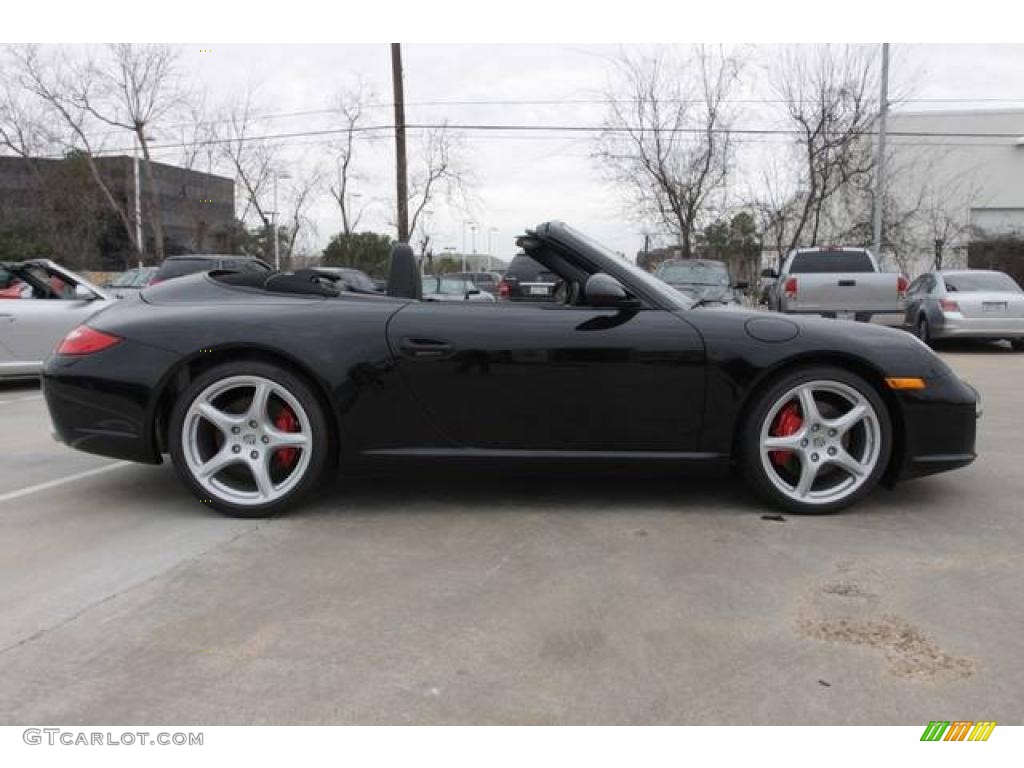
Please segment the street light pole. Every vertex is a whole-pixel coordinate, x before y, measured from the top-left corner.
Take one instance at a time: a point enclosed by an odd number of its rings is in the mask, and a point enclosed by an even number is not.
[[[477,226],[475,223],[471,225],[472,239],[472,251],[475,258],[477,253],[476,236],[477,230]]]
[[[462,226],[462,238],[461,261],[461,268],[463,272],[467,271],[466,262],[466,253],[467,249],[466,234],[466,228],[467,224],[471,224],[471,220],[464,220]]]
[[[133,158],[134,180],[134,197],[135,219],[136,240],[138,255],[138,267],[143,267],[143,246],[141,212],[141,190],[140,183],[139,146],[137,134],[133,133]]]
[[[491,271],[493,266],[492,257],[493,253],[492,244],[492,234],[499,230],[495,227],[490,227],[488,230],[488,246],[487,269],[489,271]]]
[[[882,68],[880,89],[879,130],[875,196],[873,230],[873,246],[876,258],[881,258],[883,212],[884,210],[886,122],[888,107],[889,43],[882,43]]]

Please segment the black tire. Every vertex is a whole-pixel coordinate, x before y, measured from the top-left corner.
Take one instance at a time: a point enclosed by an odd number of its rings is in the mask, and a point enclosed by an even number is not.
[[[1010,341],[1012,349],[1016,351],[1024,351],[1024,339],[1018,338]]]
[[[169,423],[169,452],[176,471],[182,481],[199,500],[228,516],[247,518],[260,518],[272,516],[293,508],[317,486],[330,457],[329,427],[324,410],[310,386],[304,378],[276,365],[260,361],[241,360],[220,364],[196,378],[174,405]],[[256,376],[271,380],[287,390],[299,403],[308,417],[310,429],[310,458],[302,476],[288,492],[268,503],[260,504],[237,504],[223,498],[219,498],[201,485],[193,475],[185,458],[182,437],[185,418],[191,405],[198,395],[218,381],[237,376]]]
[[[892,421],[886,405],[875,388],[861,377],[847,370],[830,366],[815,366],[800,368],[776,378],[756,394],[744,422],[740,427],[737,457],[742,476],[753,491],[772,505],[797,514],[830,514],[841,510],[857,502],[873,490],[885,472],[892,454],[893,436]],[[878,422],[880,450],[875,466],[861,485],[843,499],[827,503],[806,503],[791,498],[778,489],[768,476],[761,460],[761,429],[773,406],[791,390],[800,384],[814,381],[834,381],[854,389],[872,405]]]
[[[915,328],[916,334],[921,341],[930,347],[934,347],[934,341],[932,338],[930,330],[930,326],[925,315],[921,314],[919,317]]]

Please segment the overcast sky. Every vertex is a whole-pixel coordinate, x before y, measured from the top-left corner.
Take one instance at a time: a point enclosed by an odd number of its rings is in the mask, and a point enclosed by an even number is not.
[[[407,121],[411,122],[594,125],[600,122],[603,106],[579,102],[600,97],[608,81],[611,59],[622,49],[616,46],[578,45],[404,45]],[[563,219],[631,256],[642,244],[641,228],[628,214],[628,201],[602,178],[586,136],[467,132],[463,154],[475,177],[478,202],[473,215],[478,224],[477,251],[486,251],[488,230],[493,227],[494,254],[506,258],[514,252],[513,238],[525,228],[548,219]],[[261,113],[306,112],[325,109],[337,90],[361,77],[380,95],[374,122],[390,123],[390,63],[388,45],[226,45],[199,43],[185,46],[184,65],[199,86],[207,87],[213,101],[223,101],[255,84]],[[895,89],[910,87],[917,99],[964,100],[959,102],[914,102],[913,109],[1024,107],[1024,46],[898,45],[893,48],[892,82]],[[394,215],[387,200],[393,187],[393,144],[389,140],[367,145],[358,160],[363,176],[363,200],[382,199],[363,226],[387,232]],[[464,215],[439,203],[432,207],[435,251],[449,245],[461,250]],[[326,115],[303,115],[268,119],[260,127],[270,134],[334,127]],[[763,65],[766,47],[745,49],[750,61],[743,78],[743,98],[765,98]],[[320,163],[324,138],[288,139],[286,152],[296,166]],[[317,244],[322,245],[341,225],[327,198],[316,207]],[[745,106],[737,124],[759,128],[774,119],[760,107]],[[469,101],[552,102],[545,104],[455,104]],[[778,138],[758,148],[763,152],[783,151]]]

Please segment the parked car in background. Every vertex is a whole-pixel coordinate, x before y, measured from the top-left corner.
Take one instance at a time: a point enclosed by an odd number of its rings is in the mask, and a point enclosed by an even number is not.
[[[867,249],[833,246],[795,249],[789,253],[778,274],[768,273],[767,278],[775,277],[776,281],[771,289],[768,304],[770,309],[789,314],[815,314],[827,317],[869,322],[877,314],[903,314],[905,310],[904,296],[909,283],[903,275],[882,272],[872,254]]]
[[[506,270],[498,287],[498,298],[513,301],[554,301],[556,286],[558,282],[556,275],[526,254],[519,254],[514,257]]]
[[[746,282],[732,283],[726,264],[716,260],[694,259],[678,260],[674,259],[661,262],[653,275],[702,305],[741,305],[741,297],[738,291],[745,290],[748,286]]]
[[[364,272],[355,268],[345,267],[319,267],[316,271],[322,273],[326,273],[336,275],[345,285],[348,290],[358,293],[381,293],[376,281]]]
[[[152,281],[157,272],[157,267],[136,267],[123,272],[102,286],[116,298],[124,298],[135,295],[142,289],[148,286]]]
[[[492,302],[496,300],[492,293],[480,290],[472,281],[463,278],[445,274],[446,275],[423,275],[422,280],[422,296],[424,301],[459,301]]]
[[[157,272],[151,280],[151,284],[162,282],[166,280],[190,274],[218,269],[228,269],[244,272],[274,272],[273,268],[264,261],[256,257],[240,255],[206,254],[171,255],[164,259]]]
[[[68,332],[116,301],[112,295],[78,275],[49,260],[40,259],[14,263],[0,263],[0,378],[38,375],[44,361]]]
[[[915,279],[908,288],[905,322],[926,343],[949,338],[968,338],[993,340],[1006,339],[1018,350],[1024,350],[1024,293],[1012,277],[1002,272],[982,270],[931,271]]]
[[[450,276],[466,279],[472,281],[481,291],[485,291],[493,295],[497,295],[499,289],[498,287],[502,278],[499,273],[487,271],[478,271],[476,272],[464,272],[450,273]]]

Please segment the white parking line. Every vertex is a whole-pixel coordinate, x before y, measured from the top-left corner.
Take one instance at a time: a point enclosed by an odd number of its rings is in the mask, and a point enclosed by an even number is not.
[[[0,503],[16,499],[92,476],[101,474],[133,463],[128,461],[117,461],[117,462],[64,477],[13,491],[0,495]]]
[[[44,395],[40,394],[28,396],[7,400],[0,400],[0,405],[12,404],[15,403],[42,399]]]

